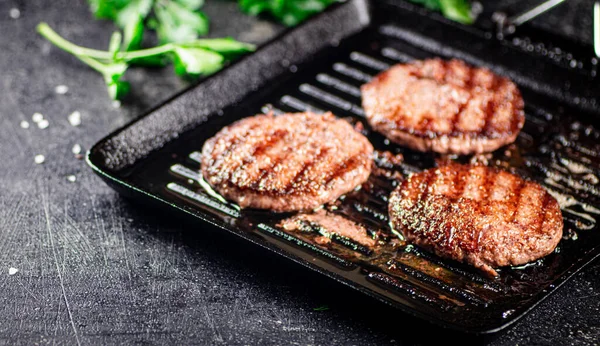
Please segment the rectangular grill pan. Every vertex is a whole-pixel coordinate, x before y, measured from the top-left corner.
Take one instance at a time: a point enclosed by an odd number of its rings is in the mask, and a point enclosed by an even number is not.
[[[521,38],[494,39],[491,33],[471,27],[463,27],[403,2],[353,0],[335,6],[274,40],[198,85],[173,98],[144,116],[104,138],[88,152],[87,162],[107,183],[123,194],[196,219],[201,223],[214,225],[290,259],[403,311],[441,325],[473,333],[495,332],[516,321],[600,253],[600,230],[596,220],[600,217],[600,127],[598,123],[599,85],[591,55],[584,50],[574,50],[575,68],[513,43]],[[330,110],[340,117],[365,124],[358,88],[375,74],[393,64],[432,56],[456,57],[475,65],[484,66],[509,77],[520,85],[526,104],[526,124],[515,144],[499,150],[487,159],[491,165],[501,166],[545,186],[560,201],[565,221],[564,237],[554,253],[534,263],[518,268],[503,268],[496,280],[486,279],[470,267],[441,259],[408,244],[379,256],[342,237],[324,247],[312,241],[316,233],[287,233],[277,226],[282,217],[269,212],[243,211],[210,195],[199,184],[199,153],[205,140],[233,121],[265,111],[284,112],[310,110]],[[362,224],[370,231],[389,232],[386,199],[394,186],[393,180],[374,174],[368,183],[371,188],[351,193],[336,203],[336,213]],[[397,171],[404,175],[435,166],[433,154],[420,154],[391,144],[380,135],[371,132],[367,135],[377,150],[404,154],[403,163],[391,163],[379,154],[375,160],[380,170]]]

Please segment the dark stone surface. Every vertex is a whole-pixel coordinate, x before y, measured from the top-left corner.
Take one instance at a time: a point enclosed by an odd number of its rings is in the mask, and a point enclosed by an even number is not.
[[[134,69],[127,74],[134,92],[119,109],[112,106],[100,76],[72,57],[56,49],[35,34],[34,25],[43,20],[69,39],[90,47],[105,47],[113,27],[111,23],[93,20],[84,1],[64,0],[47,1],[1,0],[0,9],[0,211],[0,344],[302,344],[343,345],[424,344],[450,342],[508,345],[522,344],[593,345],[600,341],[600,265],[596,261],[516,325],[497,335],[482,339],[449,332],[394,312],[326,279],[268,253],[201,226],[184,224],[126,201],[97,178],[87,166],[70,152],[75,143],[86,149],[109,132],[185,87],[168,69]],[[240,15],[233,1],[209,1],[206,10],[213,20],[213,36],[231,35],[259,44],[279,32],[282,27]],[[587,40],[575,16],[548,16],[548,27],[562,27]],[[30,120],[33,112],[42,112],[51,125],[41,130]],[[82,114],[82,126],[72,128],[66,116],[77,109]],[[53,89],[59,84],[70,87],[65,95],[57,95]],[[36,154],[43,154],[47,160],[41,165],[33,163]],[[8,16],[12,7],[21,10],[18,20]],[[29,121],[29,129],[19,127],[22,120]],[[18,273],[9,276],[9,268],[18,268]],[[78,178],[74,183],[67,180],[69,174]],[[327,305],[326,311],[314,310]],[[583,6],[575,0],[571,6]]]

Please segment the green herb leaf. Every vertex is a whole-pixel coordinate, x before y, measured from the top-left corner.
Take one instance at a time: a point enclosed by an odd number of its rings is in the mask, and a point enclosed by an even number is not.
[[[130,0],[127,5],[120,10],[117,15],[116,19],[116,23],[119,27],[124,28],[132,21],[135,21],[139,18],[146,18],[151,11],[154,0]]]
[[[191,48],[179,46],[173,49],[174,57],[174,66],[176,74],[182,76],[195,78],[199,76],[212,74],[222,68],[224,61],[223,55],[201,48]]]
[[[283,23],[288,26],[295,26],[309,17],[324,10],[328,6],[335,2],[337,0],[239,0],[239,5],[243,12],[256,16],[262,13],[268,13]]]
[[[205,14],[198,10],[204,5],[204,0],[88,0],[91,10],[97,17],[114,21],[125,33],[123,49],[128,50],[139,48],[144,30],[144,23],[148,22],[148,28],[156,30],[161,43],[174,42],[188,42],[208,33],[209,21]]]
[[[123,51],[130,51],[136,49],[138,49],[141,45],[144,30],[143,19],[140,15],[127,23],[123,30],[124,37],[122,47]]]
[[[472,24],[474,21],[471,11],[471,7],[469,3],[465,0],[440,0],[440,5],[442,13],[448,18],[461,23],[466,24]]]
[[[102,19],[116,20],[119,12],[123,8],[129,4],[129,0],[88,0],[92,12],[97,18]]]
[[[408,0],[414,3],[418,3],[431,10],[437,11],[441,11],[444,16],[452,20],[465,24],[472,24],[474,21],[471,11],[471,6],[468,0]]]
[[[239,5],[242,11],[253,16],[256,16],[264,12],[270,12],[273,14],[277,13],[281,13],[282,5],[282,1],[272,1],[274,0],[269,1],[249,0],[240,0]]]
[[[121,80],[126,71],[128,67],[128,63],[121,62],[117,63],[106,64],[101,72],[103,74],[104,80],[107,86],[108,92],[110,97],[115,100],[120,99],[129,92],[130,86],[128,82]]]
[[[208,19],[204,13],[197,11],[193,11],[182,5],[176,2],[169,2],[165,4],[161,3],[156,3],[154,7],[154,12],[157,19],[157,25],[156,30],[161,43],[174,42],[187,42],[195,40],[200,35],[207,35],[209,28],[209,23]]]
[[[177,2],[182,6],[192,11],[195,11],[201,8],[204,4],[204,0],[174,0]]]
[[[237,41],[229,37],[227,38],[203,39],[196,40],[189,43],[181,44],[180,46],[188,48],[200,48],[209,50],[220,54],[227,59],[231,59],[241,55],[255,50],[255,46],[253,45]]]

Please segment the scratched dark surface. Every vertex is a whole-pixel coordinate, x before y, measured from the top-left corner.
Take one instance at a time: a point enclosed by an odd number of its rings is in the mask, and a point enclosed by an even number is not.
[[[0,0],[0,238],[0,344],[252,344],[348,345],[425,344],[453,341],[499,345],[530,344],[596,344],[600,338],[600,263],[594,263],[516,325],[493,337],[475,338],[439,329],[385,307],[305,269],[202,225],[185,224],[127,201],[101,182],[82,161],[75,158],[70,149],[77,143],[85,150],[100,138],[186,86],[167,69],[130,71],[127,76],[133,85],[133,94],[117,109],[109,102],[101,78],[74,58],[58,50],[35,34],[34,25],[44,20],[66,37],[83,45],[104,48],[113,29],[110,23],[93,20],[84,1],[64,0],[48,1]],[[240,15],[233,1],[209,1],[206,10],[213,20],[213,36],[232,35],[242,40],[261,43],[283,29],[269,22]],[[573,1],[537,24],[555,29],[564,27],[566,34],[588,42],[591,28],[576,17],[592,1]],[[31,119],[33,112],[41,112],[49,122],[49,128],[39,129]],[[75,110],[83,115],[80,127],[71,126],[66,117]],[[67,85],[70,91],[61,96],[54,91],[57,85]],[[34,164],[34,156],[40,154],[46,157],[44,164]],[[21,10],[17,20],[9,15],[12,8]],[[19,123],[28,120],[30,127],[24,130]],[[66,178],[75,175],[75,183]]]

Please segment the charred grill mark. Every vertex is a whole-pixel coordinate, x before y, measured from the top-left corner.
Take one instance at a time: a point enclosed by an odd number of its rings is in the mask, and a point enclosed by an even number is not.
[[[513,96],[511,101],[502,99],[498,101],[498,97],[506,94],[506,91],[499,92],[510,87],[511,81],[502,77],[494,76],[493,92],[491,99],[486,108],[485,120],[485,124],[481,133],[486,136],[493,137],[498,134],[503,135],[510,135],[516,131],[516,130],[512,128],[513,124],[518,124],[519,120],[519,116],[516,112],[515,106],[513,107],[516,100]],[[507,116],[511,117],[511,124],[504,134],[492,122],[497,114],[502,105],[506,105],[506,101],[511,103],[510,112]]]
[[[211,158],[215,160],[218,155],[222,159],[217,163],[212,167],[216,170],[220,170],[224,164],[228,162],[230,156],[234,153],[237,148],[242,146],[250,140],[252,132],[260,125],[258,124],[254,124],[248,128],[243,135],[236,136],[233,141],[222,153],[214,152]],[[215,144],[215,147],[218,143],[218,140]]]
[[[259,162],[258,158],[265,153],[268,148],[276,145],[288,135],[290,131],[284,130],[276,130],[269,138],[269,139],[263,142],[258,145],[244,158],[242,160],[240,165],[231,169],[234,173],[232,175],[233,177],[237,173],[246,165],[253,161]]]
[[[268,178],[273,177],[278,173],[275,170],[276,167],[286,160],[293,154],[294,150],[299,150],[308,144],[312,140],[308,137],[299,143],[293,141],[284,147],[282,151],[285,154],[281,155],[277,155],[277,157],[268,168],[265,168],[259,177],[251,184],[251,188],[255,189],[260,190],[262,185],[267,182]]]
[[[420,200],[424,201],[427,197],[429,195],[429,191],[431,184],[432,184],[435,177],[435,170],[429,170],[425,173],[425,177],[423,181],[424,184],[422,193],[420,197]]]
[[[488,101],[484,110],[484,123],[482,128],[478,133],[485,136],[490,135],[491,127],[491,122],[495,113],[497,107],[495,93]],[[489,90],[496,91],[499,86],[500,80],[501,82],[501,78],[493,74],[491,85]]]
[[[312,158],[308,162],[304,162],[303,166],[299,172],[295,176],[285,188],[285,193],[289,193],[304,177],[304,174],[310,170],[314,165],[314,164],[318,162],[326,156],[329,152],[329,148],[326,147],[321,150]]]
[[[450,65],[450,61],[446,60],[440,60],[441,62],[440,67],[440,71],[438,71],[442,74],[440,79],[436,78],[438,77],[435,72],[436,72],[434,69],[433,73],[433,77],[436,81],[440,82],[443,81],[447,83],[446,79],[448,76],[448,72],[451,68]]]
[[[482,175],[480,180],[481,186],[485,187],[481,195],[481,200],[488,200],[490,192],[489,171],[487,168]],[[484,229],[482,228],[477,231],[473,228],[472,240],[471,238],[470,248],[471,250],[478,249],[480,243],[483,236]],[[471,167],[467,170],[467,175],[471,175],[473,171],[477,169],[477,166]]]
[[[447,251],[453,248],[455,243],[461,241],[454,236],[453,223],[448,219],[452,219],[450,218],[442,218],[441,222],[443,226],[443,229],[438,236],[437,242],[438,240]],[[442,213],[444,215],[451,215],[453,210],[453,203],[448,203],[445,207]]]
[[[454,195],[456,198],[460,198],[463,194],[465,186],[466,174],[463,174],[465,170],[458,170],[455,175],[454,175],[452,184],[455,190]],[[470,171],[465,172],[468,174],[469,172]]]
[[[466,70],[468,71],[467,78],[465,81],[465,89],[470,90],[468,91],[473,91],[476,85],[474,83],[474,78],[475,74],[477,71],[478,70],[474,68],[470,68]]]
[[[543,230],[543,226],[546,220],[546,210],[548,205],[552,199],[553,198],[548,192],[544,191],[544,197],[539,211],[538,212],[540,219],[538,222],[537,227],[536,233],[540,234]]]
[[[261,185],[266,182],[266,179],[274,173],[274,168],[284,161],[285,159],[291,155],[290,146],[286,146],[283,151],[286,151],[287,153],[283,155],[277,155],[276,159],[272,161],[269,167],[263,169],[261,174],[250,184],[250,188],[257,190],[261,190]]]
[[[324,180],[324,184],[327,185],[332,181],[339,177],[343,176],[348,172],[352,171],[361,164],[359,154],[354,154],[347,158],[341,163],[337,165],[330,171],[328,176]]]
[[[525,196],[520,194],[526,185],[526,182],[523,180],[518,180],[516,185],[511,192],[511,197],[509,202],[512,207],[510,219],[510,223],[515,223],[516,219],[517,213],[521,204],[521,202],[524,197]]]
[[[268,140],[255,147],[254,150],[250,156],[257,156],[257,157],[263,154],[266,150],[268,147],[276,145],[280,141],[284,139],[289,133],[289,131],[285,130],[276,130],[269,138]]]
[[[457,129],[457,125],[459,121],[462,114],[468,106],[471,101],[474,97],[474,89],[473,80],[475,69],[469,68],[467,73],[467,77],[464,83],[464,90],[468,92],[468,96],[465,102],[459,104],[457,112],[453,116],[451,120],[451,124],[450,133],[453,134],[461,133],[462,131]]]

